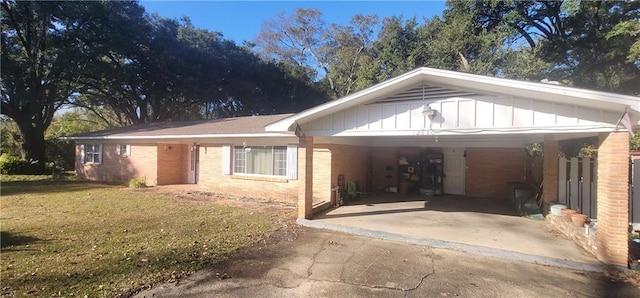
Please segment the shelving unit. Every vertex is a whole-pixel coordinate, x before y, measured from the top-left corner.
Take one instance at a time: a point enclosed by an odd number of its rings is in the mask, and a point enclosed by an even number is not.
[[[416,191],[416,186],[420,183],[420,179],[419,170],[418,164],[409,162],[409,164],[399,164],[398,168],[399,186],[399,191],[401,195],[406,195],[412,192]]]
[[[422,175],[421,176],[422,188],[427,189],[433,190],[435,195],[441,195],[443,191],[443,183],[444,179],[443,166],[443,154],[434,152],[425,152],[422,157],[421,163],[422,167],[421,171]]]

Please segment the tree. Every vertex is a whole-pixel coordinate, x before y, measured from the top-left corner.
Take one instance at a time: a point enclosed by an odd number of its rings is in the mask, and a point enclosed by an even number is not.
[[[273,59],[278,62],[286,64],[298,74],[300,78],[311,78],[311,83],[321,81],[326,82],[330,97],[337,98],[348,94],[353,91],[357,80],[356,76],[359,65],[367,54],[373,41],[372,37],[379,20],[375,15],[366,16],[357,15],[352,18],[349,25],[345,26],[334,24],[327,26],[320,11],[315,9],[301,9],[288,16],[283,13],[279,14],[276,19],[270,20],[264,23],[258,36],[255,41],[255,48],[264,59]]]
[[[327,77],[334,82],[333,87],[335,95],[344,96],[350,94],[355,90],[359,90],[367,87],[366,83],[367,79],[360,79],[361,74],[366,77],[366,72],[360,72],[360,69],[371,63],[372,57],[372,48],[375,28],[379,23],[379,18],[375,15],[364,15],[358,14],[351,18],[348,25],[344,26],[336,24],[331,24],[327,34],[331,37],[328,43],[327,61],[331,72],[327,73]]]
[[[1,112],[15,121],[21,133],[21,149],[23,158],[45,164],[45,132],[52,120],[55,112],[76,92],[78,80],[85,74],[90,71],[92,58],[99,52],[109,51],[108,44],[114,37],[127,29],[127,19],[142,15],[143,11],[136,2],[44,2],[22,1],[18,2],[3,0],[1,4],[2,18],[0,25],[2,29],[1,41],[2,83],[2,99]]]
[[[418,24],[415,18],[410,19],[405,22],[399,17],[385,18],[382,22],[382,28],[374,45],[374,54],[376,63],[379,68],[379,74],[377,79],[381,81],[401,74],[416,67],[416,65],[422,65],[422,61],[418,62],[416,58],[413,54],[419,46],[418,35],[417,30]]]
[[[221,33],[195,28],[186,17],[179,20],[166,19],[156,15],[148,17],[148,23],[142,25],[137,34],[122,42],[125,46],[114,47],[113,51],[96,61],[99,70],[81,82],[85,87],[76,103],[95,112],[104,119],[113,118],[103,113],[113,111],[117,124],[124,125],[164,121],[172,121],[239,116],[302,110],[314,104],[320,96],[312,95],[314,87],[298,83],[276,64],[263,61],[247,48],[237,46],[234,42],[223,39]]]
[[[554,64],[554,71],[558,79],[565,79],[577,86],[630,94],[640,94],[640,64],[631,60],[637,44],[637,33],[631,24],[637,24],[640,17],[640,1],[578,1],[574,0],[558,1],[491,1],[467,2],[468,7],[474,13],[476,30],[501,30],[506,27],[516,30],[532,50],[537,49],[536,53],[545,61]]]

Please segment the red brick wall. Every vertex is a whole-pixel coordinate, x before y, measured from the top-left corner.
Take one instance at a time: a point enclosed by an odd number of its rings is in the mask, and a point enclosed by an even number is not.
[[[146,177],[148,185],[156,185],[157,181],[157,164],[156,160],[157,148],[156,144],[138,145],[131,145],[131,151],[129,156],[117,155],[116,144],[103,144],[103,155],[101,164],[81,163],[80,143],[75,146],[76,166],[76,172],[78,176],[84,179],[95,181],[127,184],[131,178],[137,178]]]
[[[467,148],[466,160],[467,168],[465,179],[465,194],[475,197],[504,199],[508,197],[508,182],[524,182],[525,160],[525,152],[523,148]]]
[[[330,147],[332,151],[332,160],[331,165],[332,169],[332,181],[338,182],[337,181],[339,173],[344,175],[346,184],[351,180],[357,182],[361,191],[363,191],[366,185],[366,155],[368,151],[367,147],[344,145],[331,145]]]
[[[316,204],[325,201],[331,201],[332,199],[331,189],[333,185],[337,183],[337,179],[332,175],[332,157],[333,155],[332,150],[325,145],[316,145],[313,152],[313,203]]]
[[[599,135],[600,145],[598,149],[597,211],[598,229],[596,242],[598,258],[603,262],[627,266],[628,250],[627,237],[628,233],[629,191],[628,183],[629,179],[629,136],[627,132],[614,132]]]
[[[558,201],[558,191],[559,169],[559,144],[557,140],[553,140],[550,135],[545,135],[543,153],[543,195],[543,202],[548,203]]]
[[[222,175],[222,145],[201,145],[200,150],[199,179],[198,184],[203,188],[210,191],[218,193],[244,197],[273,200],[293,203],[297,203],[298,191],[298,180],[291,180],[276,178],[257,178],[242,176]]]
[[[177,184],[186,183],[187,181],[185,173],[188,168],[189,164],[185,162],[185,154],[188,158],[189,152],[189,145],[173,144],[166,144],[158,144],[157,149],[158,158],[157,167],[157,184],[160,185]]]
[[[315,144],[314,148],[313,169],[313,190],[314,204],[324,201],[330,201],[332,198],[331,188],[337,184],[338,176],[341,174],[345,176],[345,187],[349,180],[358,182],[360,190],[364,191],[366,180],[366,155],[369,150],[368,147],[332,144]]]

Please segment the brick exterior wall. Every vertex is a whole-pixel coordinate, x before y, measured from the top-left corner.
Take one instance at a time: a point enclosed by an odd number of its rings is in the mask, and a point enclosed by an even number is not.
[[[284,178],[262,178],[242,176],[226,175],[222,175],[222,144],[218,145],[201,145],[199,153],[200,162],[199,165],[199,179],[198,183],[201,188],[208,191],[235,196],[280,201],[291,203],[297,202],[298,194],[298,180],[288,180]]]
[[[313,151],[313,204],[315,204],[326,201],[330,201],[335,205],[335,198],[331,192],[332,186],[337,183],[337,179],[332,174],[332,157],[333,155],[332,150],[322,145],[316,145]]]
[[[330,144],[316,144],[314,148],[313,171],[313,182],[314,204],[323,201],[330,201],[335,205],[335,198],[332,194],[331,189],[333,185],[337,185],[338,177],[341,174],[345,176],[345,188],[350,180],[358,182],[359,191],[364,191],[366,180],[366,154],[370,151],[368,147],[348,145]]]
[[[465,181],[465,193],[470,196],[484,198],[493,198],[504,199],[508,197],[507,182],[524,182],[525,160],[525,152],[523,148],[467,148],[466,160],[467,166]]]
[[[314,142],[313,137],[299,137],[298,153],[298,178],[299,180],[297,202],[298,218],[311,219],[314,213],[313,208],[313,164]]]
[[[598,257],[602,262],[627,266],[628,248],[629,198],[629,188],[628,184],[629,178],[629,136],[627,131],[599,135],[600,145],[598,149],[598,156],[597,207],[598,229],[596,243],[598,250]]]
[[[542,196],[545,206],[552,202],[558,201],[558,191],[559,169],[559,145],[558,141],[553,139],[550,135],[545,135],[543,147],[543,192]]]
[[[77,175],[81,178],[93,181],[127,184],[133,178],[137,178],[146,177],[148,185],[157,185],[157,146],[154,144],[146,144],[131,145],[131,151],[129,156],[118,155],[116,149],[118,144],[103,144],[102,159],[102,164],[82,163],[81,160],[80,144],[76,144],[75,149],[75,168]]]
[[[189,145],[179,144],[166,144],[157,144],[157,185],[163,185],[187,183],[187,172],[189,168],[188,160],[190,147]]]

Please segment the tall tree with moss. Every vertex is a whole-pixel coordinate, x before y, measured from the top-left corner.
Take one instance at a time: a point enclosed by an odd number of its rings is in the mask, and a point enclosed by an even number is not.
[[[477,31],[484,30],[491,31],[509,28],[516,30],[531,50],[535,50],[541,59],[554,65],[554,79],[564,81],[575,86],[627,94],[640,94],[640,64],[637,59],[638,29],[636,25],[640,20],[640,1],[580,1],[576,0],[554,1],[508,1],[486,0],[465,3],[473,13]]]
[[[20,131],[20,138],[22,157],[44,164],[45,160],[45,131],[51,123],[55,112],[68,101],[78,89],[78,82],[86,73],[91,71],[92,61],[98,56],[98,52],[108,52],[110,41],[129,31],[128,25],[142,18],[144,10],[135,2],[57,2],[13,1],[3,0],[1,4],[1,61],[3,69],[1,73],[1,112],[15,121]]]

